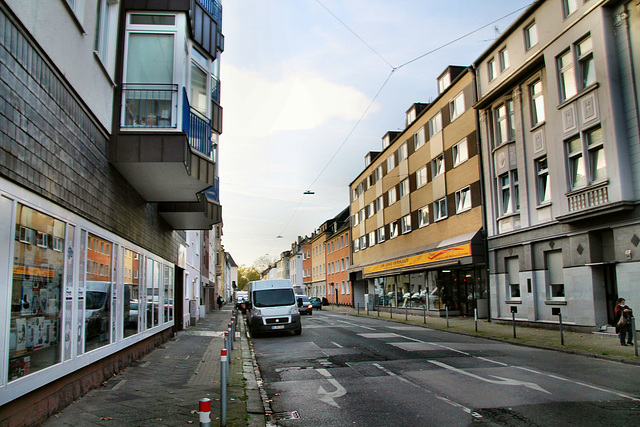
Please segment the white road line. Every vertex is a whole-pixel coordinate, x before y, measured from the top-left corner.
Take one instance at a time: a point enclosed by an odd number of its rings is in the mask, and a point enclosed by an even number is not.
[[[509,365],[502,362],[495,361],[484,357],[474,356],[476,358],[487,362],[496,364],[501,366],[508,367]]]
[[[388,375],[393,377],[401,381],[412,385],[435,395],[436,398],[445,402],[452,406],[459,408],[476,418],[482,418],[482,416],[476,412],[473,411],[469,408],[462,405],[458,403],[454,402],[447,398],[436,394],[433,391],[420,386],[394,373],[379,364],[375,363],[373,365],[384,372]]]
[[[377,330],[374,328],[368,327],[345,321],[341,320],[337,320],[337,322],[343,323],[351,326],[358,327],[369,330]]]
[[[331,342],[331,343],[340,348],[342,348],[344,347],[339,344],[335,342]]]

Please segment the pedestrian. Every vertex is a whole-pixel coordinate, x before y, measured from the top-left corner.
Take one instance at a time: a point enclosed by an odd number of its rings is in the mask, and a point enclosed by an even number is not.
[[[624,346],[633,344],[632,340],[633,338],[631,326],[631,319],[633,315],[632,309],[626,305],[626,302],[624,298],[618,298],[616,306],[614,310],[614,316],[616,328],[616,332],[619,336],[621,345]]]
[[[220,311],[224,302],[224,299],[219,295],[217,299],[218,308]]]

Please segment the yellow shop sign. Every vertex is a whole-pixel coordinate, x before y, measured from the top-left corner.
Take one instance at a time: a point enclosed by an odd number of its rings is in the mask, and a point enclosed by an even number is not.
[[[406,258],[404,258],[366,267],[364,269],[363,273],[365,275],[388,270],[392,270],[402,268],[418,265],[427,264],[438,261],[469,256],[471,255],[471,244],[468,244],[460,246],[444,249],[423,254]]]

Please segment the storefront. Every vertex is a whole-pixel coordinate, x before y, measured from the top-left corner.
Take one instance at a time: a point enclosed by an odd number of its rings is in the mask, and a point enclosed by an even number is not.
[[[480,318],[488,318],[488,286],[485,265],[479,261],[483,259],[481,246],[476,247],[470,243],[390,261],[363,268],[363,276],[368,282],[368,289],[375,294],[374,305],[386,307],[418,309],[441,313],[448,311],[451,315],[473,316],[476,307]],[[473,250],[480,253],[476,255]]]
[[[5,313],[0,319],[0,327],[4,332],[0,341],[0,401],[1,405],[147,338],[172,326],[174,321],[174,265],[146,251],[60,207],[17,187],[4,183],[0,198],[0,237],[4,243],[0,250],[0,280],[10,285],[1,287],[0,312]]]

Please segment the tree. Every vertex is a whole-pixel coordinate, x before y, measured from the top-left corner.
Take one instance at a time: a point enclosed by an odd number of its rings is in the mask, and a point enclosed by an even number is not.
[[[260,280],[261,276],[261,272],[254,266],[248,267],[244,265],[238,266],[238,290],[245,290],[247,283],[256,280]]]

